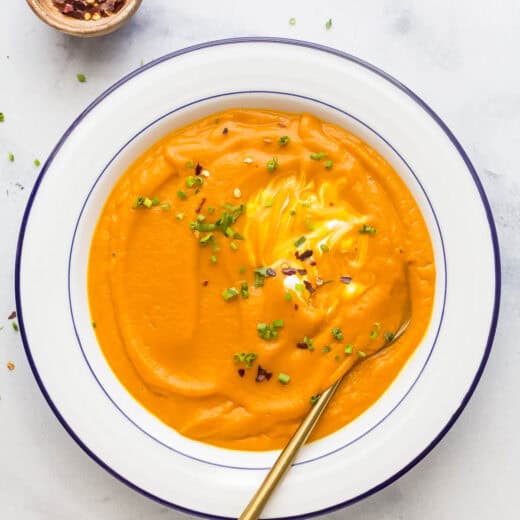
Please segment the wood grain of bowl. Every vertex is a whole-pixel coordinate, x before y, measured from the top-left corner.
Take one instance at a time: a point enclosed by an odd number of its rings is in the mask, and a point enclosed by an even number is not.
[[[108,34],[118,29],[128,22],[133,15],[141,5],[142,0],[127,0],[122,8],[116,13],[110,16],[102,18],[98,20],[85,20],[73,18],[65,15],[60,12],[53,3],[53,0],[27,0],[27,2],[35,14],[43,21],[50,26],[60,31],[70,35],[81,37],[93,37]]]

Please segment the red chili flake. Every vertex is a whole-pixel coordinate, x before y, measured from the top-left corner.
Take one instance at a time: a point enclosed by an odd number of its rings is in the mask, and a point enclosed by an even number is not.
[[[352,277],[348,276],[346,276],[342,275],[341,277],[340,275],[340,281],[345,284],[350,284],[352,280]]]
[[[275,270],[271,268],[267,268],[266,271],[267,276],[271,277],[275,277],[276,276],[276,272]]]
[[[310,263],[311,266],[315,266],[317,265],[315,261],[313,260],[311,260]]]
[[[303,342],[298,342],[296,345],[297,348],[302,349],[308,349],[308,347],[307,343]]]
[[[78,19],[82,19],[86,21],[97,21],[103,17],[107,17],[116,13],[122,8],[126,0],[98,0],[95,2],[87,0],[54,0],[55,7],[64,15]]]
[[[200,175],[203,169],[204,169],[202,165],[198,162],[195,168],[195,174],[196,176]]]
[[[255,381],[258,382],[268,381],[272,378],[272,373],[263,368],[259,365],[258,364],[257,371],[257,375]]]
[[[287,125],[285,123],[279,122],[278,125],[280,128],[286,128]]]
[[[294,308],[296,312],[299,308],[299,305],[298,304],[294,304]]]
[[[301,276],[302,274],[302,276],[307,274],[307,270],[305,269],[298,269],[297,271]]]
[[[16,311],[13,311],[9,314],[8,319],[11,320],[17,317],[17,315]]]
[[[229,128],[225,127],[222,132],[224,135],[228,134],[228,129]]]
[[[309,249],[304,251],[300,254],[297,250],[295,253],[295,257],[300,260],[303,261],[309,258],[313,255],[313,251]]]
[[[303,282],[307,290],[312,294],[314,291],[315,293],[315,289],[312,285],[308,280],[304,280]]]
[[[288,275],[289,276],[294,275],[297,273],[297,269],[296,268],[288,267],[287,268],[283,268],[281,271],[284,275]]]
[[[245,369],[241,368],[239,370],[238,368],[238,373],[240,377],[244,377],[245,373]]]
[[[207,287],[209,283],[209,282],[208,280],[204,280],[202,283],[202,286]]]
[[[206,201],[206,198],[203,197],[200,202],[198,206],[195,210],[196,213],[200,213],[201,210]]]

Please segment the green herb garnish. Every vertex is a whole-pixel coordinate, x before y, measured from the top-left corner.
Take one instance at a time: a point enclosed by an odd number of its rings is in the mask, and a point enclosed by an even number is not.
[[[12,327],[14,330],[14,331],[18,332],[19,330],[18,323],[17,325],[16,321],[12,321],[11,323]]]
[[[233,287],[229,287],[231,288],[227,288],[223,291],[222,296],[225,301],[228,301],[238,296],[239,295],[239,291],[235,288]]]
[[[152,207],[153,203],[153,202],[150,198],[146,197],[147,198],[144,198],[142,205],[149,209],[150,208]]]
[[[271,199],[264,202],[264,207],[269,208],[267,207],[271,207],[273,206],[273,202],[275,202]]]
[[[278,144],[281,146],[286,146],[290,141],[290,137],[286,135],[285,136],[281,136],[278,140]]]
[[[306,237],[305,236],[301,236],[301,237],[297,239],[294,243],[294,246],[297,248],[301,246],[306,241]]]
[[[4,122],[5,121],[5,117],[4,113],[0,112],[0,122]]]
[[[178,213],[176,214],[176,218],[178,221],[182,221],[184,218],[184,213]]]
[[[372,235],[372,236],[376,234],[376,228],[372,226],[367,224],[363,224],[362,228],[359,231],[360,234],[367,234]]]
[[[333,166],[333,161],[329,159],[330,160],[325,161],[325,168],[327,169],[331,169]]]
[[[215,208],[213,207],[208,207],[207,210],[208,214],[213,214],[215,212]]]
[[[179,198],[184,200],[187,199],[187,194],[183,191],[182,190],[178,190],[176,193]]]
[[[329,353],[331,351],[331,347],[327,345],[327,346],[322,347],[322,352],[325,353]]]
[[[186,187],[191,188],[189,189],[199,186],[201,186],[204,182],[202,177],[196,176],[188,176],[185,181],[185,183]]]
[[[315,226],[311,221],[306,220],[304,223],[307,229],[311,231],[315,230]]]
[[[248,284],[246,281],[242,281],[241,284],[240,293],[243,299],[248,299],[249,297],[249,291]]]
[[[384,338],[387,343],[391,343],[394,339],[395,338],[395,334],[393,332],[387,331],[389,332],[385,332],[384,337]]]
[[[230,247],[233,251],[237,251],[238,249],[238,247],[235,242],[230,242]]]
[[[35,159],[34,161],[34,165],[37,167],[38,167],[42,164],[41,163],[39,159]]]
[[[245,266],[241,266],[239,270],[240,275],[241,274],[244,274],[246,272],[246,268]]]
[[[294,216],[296,215],[296,211],[293,209],[291,209],[289,213],[291,215],[289,216]]]
[[[330,251],[329,246],[326,244],[320,244],[319,247],[322,253],[325,253]]]
[[[284,326],[284,321],[280,319],[272,321],[272,324],[264,323],[257,323],[257,332],[259,337],[267,341],[278,338],[278,329],[283,328]]]
[[[325,152],[321,151],[319,152],[314,152],[310,154],[310,158],[313,160],[317,161],[321,161],[322,159],[326,157],[327,154]]]
[[[312,405],[316,404],[316,403],[319,399],[321,395],[322,394],[317,394],[310,397],[310,404]]]
[[[374,328],[371,330],[370,335],[370,339],[372,340],[374,340],[378,337],[381,326],[382,325],[378,322],[374,323]]]
[[[86,82],[86,78],[85,74],[82,73],[78,73],[76,76],[78,81],[81,83],[82,83]]]
[[[362,351],[359,351],[357,352],[359,357],[362,358],[366,357],[366,353]]]
[[[296,18],[292,17],[289,20],[289,25],[294,26],[296,23]]]
[[[217,263],[217,257],[214,255],[213,254],[210,258],[211,262],[215,264]]]
[[[333,337],[338,341],[342,341],[344,338],[342,330],[338,327],[334,327],[331,331]]]
[[[193,160],[188,160],[186,163],[186,167],[189,169],[193,169],[195,166],[195,164]]]
[[[315,348],[312,339],[306,336],[305,336],[303,340],[303,342],[307,347],[308,350],[312,352],[316,349]]]
[[[275,157],[273,157],[273,158],[268,161],[267,161],[266,165],[267,169],[270,173],[273,173],[278,167],[278,159]]]
[[[290,382],[290,376],[284,373],[279,373],[278,378],[278,380],[281,384],[286,385]]]
[[[14,154],[11,152],[8,153],[8,158],[10,162],[14,162]]]
[[[233,356],[233,361],[236,363],[244,363],[246,364],[246,368],[251,368],[255,360],[257,359],[258,355],[255,353],[246,353],[243,352],[239,353],[235,353]]]
[[[344,348],[344,352],[347,356],[348,355],[352,354],[353,350],[353,345],[351,344],[346,344]]]
[[[332,19],[328,19],[325,24],[325,26],[326,30],[330,30],[330,29],[332,26]]]
[[[284,295],[284,299],[287,301],[291,301],[292,299],[292,294],[288,292],[287,291]]]
[[[167,211],[171,209],[170,203],[168,202],[166,202],[161,204],[161,209],[165,211]]]

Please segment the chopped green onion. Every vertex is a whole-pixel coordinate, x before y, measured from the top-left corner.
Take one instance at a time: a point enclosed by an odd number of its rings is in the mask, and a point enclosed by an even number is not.
[[[229,287],[231,288],[227,288],[223,291],[222,296],[225,301],[228,301],[238,296],[239,293],[237,289],[233,287]]]
[[[190,169],[193,169],[195,166],[195,164],[193,160],[190,160],[186,162],[186,167]]]
[[[325,24],[326,29],[329,30],[332,26],[332,19],[328,19]]]
[[[209,207],[208,206],[207,211],[209,214],[213,214],[215,212],[215,208],[213,207]]]
[[[140,196],[138,197],[137,197],[136,201],[132,207],[134,209],[135,209],[143,205],[144,199],[144,197]]]
[[[296,211],[293,209],[291,209],[289,213],[291,215],[289,216],[294,216],[296,215]]]
[[[11,323],[12,327],[14,330],[14,331],[18,332],[19,330],[18,323],[17,325],[16,321],[12,321]]]
[[[91,323],[92,328],[96,329],[94,328],[96,328],[96,323],[97,322],[93,321]]]
[[[292,17],[289,20],[289,25],[294,26],[296,23],[296,18]]]
[[[4,113],[0,112],[0,122],[4,122],[5,121],[5,117]]]
[[[230,242],[230,247],[233,251],[237,251],[238,250],[238,246],[234,242]]]
[[[353,345],[351,344],[346,344],[344,348],[344,353],[348,355],[352,354],[353,350]]]
[[[276,328],[283,328],[284,326],[284,320],[280,319],[279,319],[272,321],[272,326]]]
[[[278,378],[278,380],[281,384],[286,385],[290,382],[290,376],[284,373],[279,373]]]
[[[321,151],[319,152],[314,152],[310,154],[310,158],[313,160],[320,161],[328,155],[325,152]]]
[[[362,228],[359,231],[360,234],[368,234],[372,235],[372,236],[376,234],[376,228],[372,226],[367,224],[363,224]]]
[[[251,368],[253,364],[257,357],[257,354],[255,353],[248,353],[245,358],[246,366],[246,368]]]
[[[278,159],[275,157],[274,156],[271,160],[267,161],[266,166],[268,171],[272,173],[273,172],[278,168]]]
[[[184,213],[178,213],[177,215],[176,213],[176,218],[178,221],[182,221],[184,218]]]
[[[315,226],[311,221],[306,220],[304,223],[308,230],[312,231],[315,230]]]
[[[146,197],[143,201],[143,206],[145,206],[147,208],[151,208],[153,204],[152,200]]]
[[[375,339],[378,337],[381,326],[382,325],[378,322],[374,323],[374,328],[371,330],[370,335],[370,339],[374,340]]]
[[[313,352],[315,349],[312,339],[306,336],[305,336],[303,340],[309,351]]]
[[[14,162],[14,155],[11,151],[10,153],[9,151],[8,156],[9,161]]]
[[[341,359],[342,358],[338,355],[336,355],[335,358],[336,361],[340,361]]]
[[[201,214],[199,214],[196,219],[199,222],[203,222],[205,220],[205,216]]]
[[[322,347],[322,352],[325,353],[329,353],[331,351],[331,347],[327,345],[327,346]]]
[[[233,360],[238,363],[240,362],[244,362],[246,357],[246,353],[242,352],[240,353],[235,353],[233,356]]]
[[[333,162],[332,160],[329,160],[325,161],[325,168],[327,169],[331,169],[333,166]]]
[[[319,399],[321,395],[322,394],[317,394],[310,397],[310,404],[312,405],[316,404],[316,403]]]
[[[186,187],[191,188],[192,188],[198,185],[202,185],[204,181],[202,177],[190,176],[188,176],[185,181],[185,183]]]
[[[241,266],[239,270],[240,274],[244,274],[246,272],[246,268],[245,266]]]
[[[286,292],[284,296],[285,300],[287,301],[291,301],[292,299],[292,294],[288,292]]]
[[[320,244],[320,246],[319,247],[322,253],[325,253],[330,251],[329,246],[326,244]]]
[[[200,239],[199,242],[202,245],[206,245],[211,241],[213,237],[213,233],[209,233],[209,234]]]
[[[177,193],[176,193],[179,198],[184,200],[187,199],[187,195],[184,191],[180,190],[178,190]]]
[[[359,351],[357,352],[359,357],[362,358],[366,357],[366,353],[362,351]]]
[[[169,209],[171,208],[170,203],[166,202],[161,204],[161,209],[165,211],[171,210]]]
[[[37,167],[39,167],[41,163],[40,160],[36,159],[34,161],[34,165]]]
[[[217,257],[214,255],[213,254],[210,258],[211,262],[215,264],[216,262],[217,264]]]
[[[290,141],[290,137],[286,135],[285,136],[281,136],[278,140],[278,144],[281,146],[286,146]]]
[[[294,287],[295,290],[299,292],[303,292],[305,289],[305,287],[303,283],[296,283]]]
[[[262,323],[263,322],[257,323],[257,332],[259,337],[267,341],[278,338],[278,329],[283,328],[284,326],[284,320],[279,319],[273,321],[272,324]]]
[[[342,330],[338,327],[334,327],[331,331],[333,337],[338,341],[342,341],[344,338]]]
[[[264,202],[264,207],[271,207],[273,206],[273,202],[275,202],[271,199]]]
[[[395,336],[395,334],[394,333],[389,331],[384,334],[385,341],[388,343],[390,343],[394,340]]]
[[[294,246],[297,248],[301,246],[306,240],[306,238],[305,236],[301,236],[301,237],[297,239],[294,243]]]
[[[239,353],[235,353],[233,356],[233,361],[236,363],[246,363],[246,368],[251,368],[255,360],[257,359],[258,355],[255,353],[249,353],[241,352]]]
[[[241,286],[240,293],[243,299],[247,299],[249,296],[249,291],[248,284],[246,281],[242,281],[241,284]]]
[[[81,83],[82,83],[86,82],[86,78],[85,74],[82,73],[78,73],[76,76],[78,81]]]
[[[152,206],[156,206],[160,204],[160,202],[159,198],[155,197],[153,198],[152,199]]]

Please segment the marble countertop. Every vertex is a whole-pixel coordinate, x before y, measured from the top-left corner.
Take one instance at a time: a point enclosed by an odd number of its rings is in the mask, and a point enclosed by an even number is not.
[[[22,0],[3,0],[0,21],[0,111],[6,115],[0,126],[0,324],[0,415],[0,519],[5,520],[81,520],[85,519],[132,520],[187,517],[141,497],[108,475],[81,451],[56,420],[39,391],[26,360],[19,335],[9,325],[6,318],[14,308],[13,272],[15,247],[23,209],[38,172],[34,159],[43,161],[73,118],[97,95],[124,74],[155,57],[196,42],[233,36],[258,35],[293,37],[333,46],[372,62],[404,82],[436,110],[463,144],[484,183],[494,212],[501,241],[503,288],[501,315],[494,348],[478,389],[458,422],[430,455],[401,479],[378,494],[326,518],[375,520],[518,519],[520,470],[520,408],[517,401],[520,394],[520,305],[519,301],[520,213],[520,70],[517,64],[520,45],[520,5],[517,1],[451,0],[385,0],[366,2],[327,0],[306,5],[296,0],[252,2],[223,0],[217,4],[209,0],[147,0],[129,25],[113,35],[93,40],[72,39],[42,25]],[[75,76],[80,72],[87,76],[87,83],[79,83]],[[325,30],[326,19],[333,18],[333,28]],[[5,365],[12,360],[16,368],[10,372]],[[8,152],[14,152],[15,162],[8,161]],[[296,25],[289,26],[289,17],[296,17]]]

